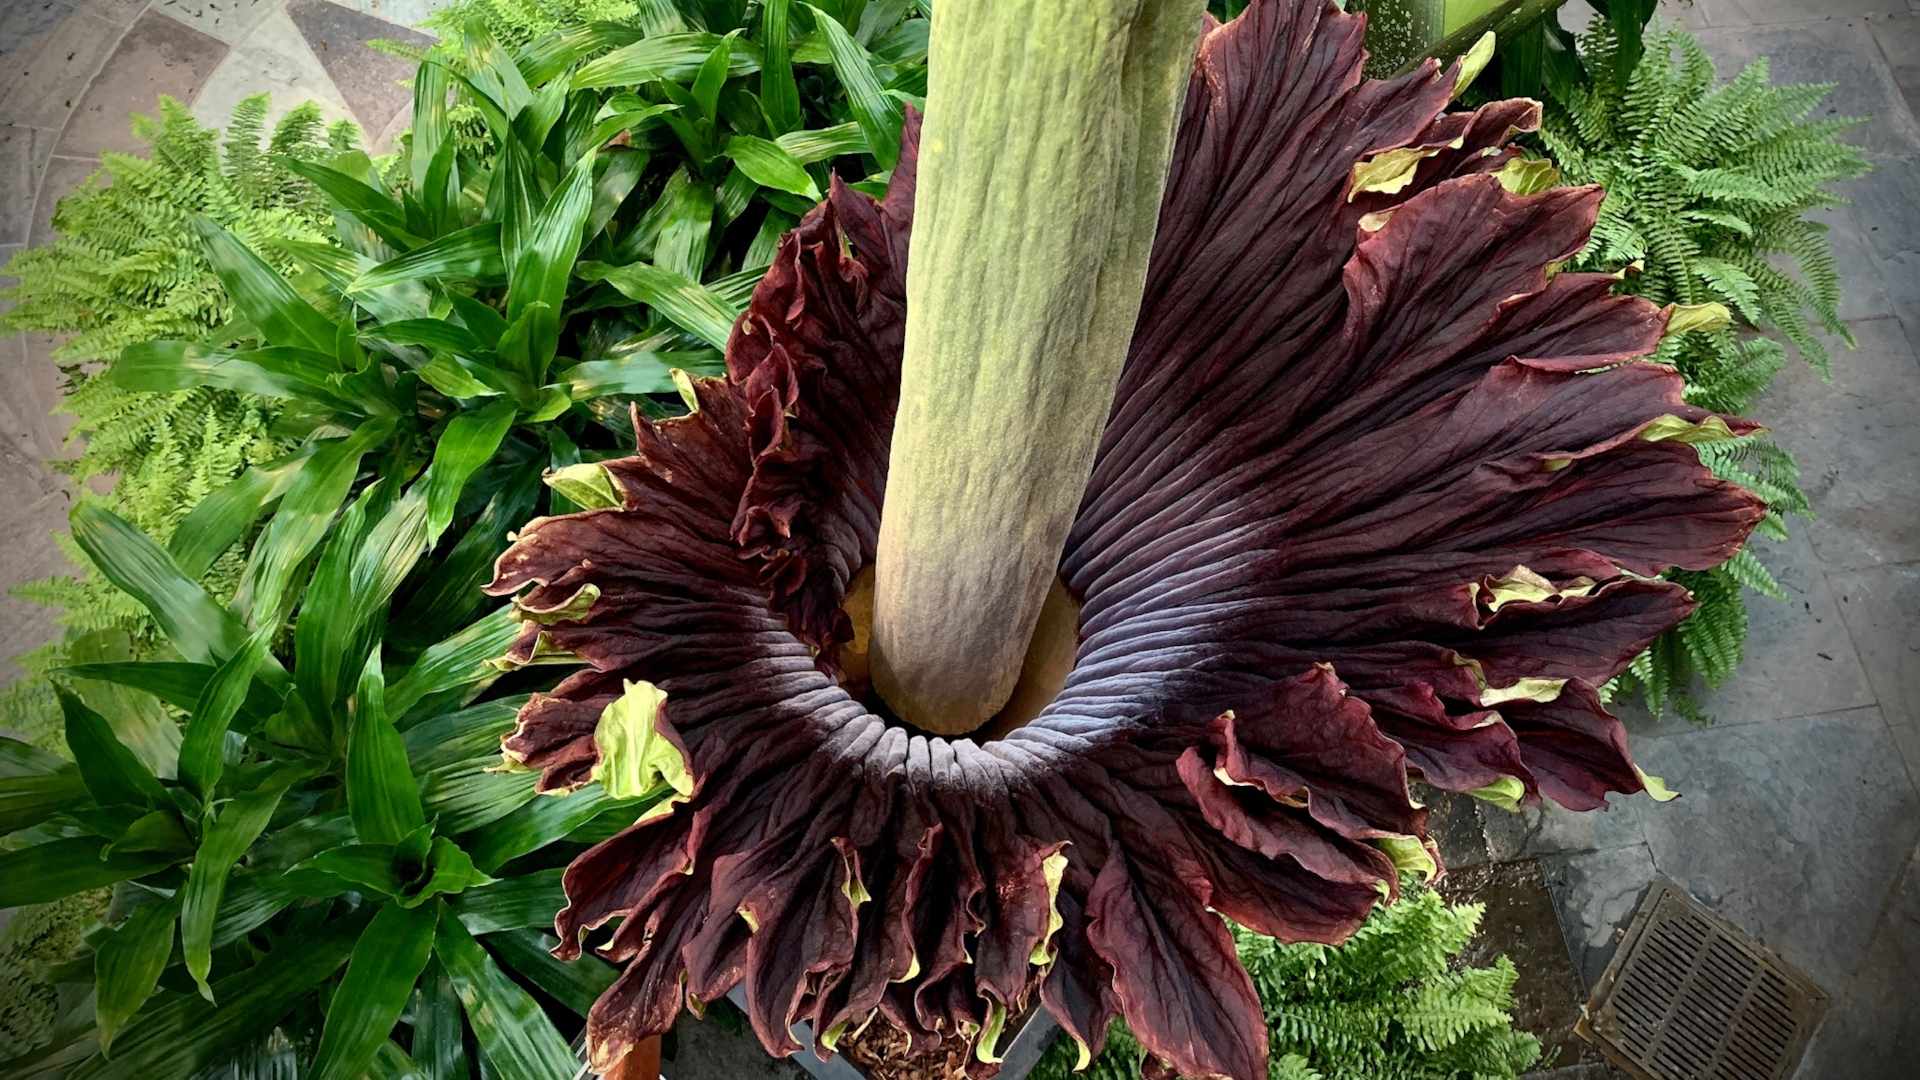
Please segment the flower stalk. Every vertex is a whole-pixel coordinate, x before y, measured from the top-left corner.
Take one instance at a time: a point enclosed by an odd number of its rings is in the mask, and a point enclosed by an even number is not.
[[[1093,0],[1089,2],[978,0],[938,6],[932,44],[928,106],[920,151],[902,383],[878,546],[873,631],[873,677],[880,694],[903,720],[945,735],[974,731],[997,713],[1017,684],[1075,512],[1080,504],[1138,315],[1150,249],[1203,8],[1201,0]]]

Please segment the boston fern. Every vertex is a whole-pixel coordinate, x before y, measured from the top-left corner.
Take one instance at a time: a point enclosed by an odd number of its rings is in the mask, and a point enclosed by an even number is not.
[[[1511,1012],[1516,969],[1505,956],[1486,967],[1468,967],[1457,960],[1478,930],[1485,908],[1476,904],[1452,905],[1430,889],[1412,884],[1395,903],[1379,906],[1345,945],[1291,944],[1236,927],[1235,948],[1259,995],[1268,1024],[1272,1080],[1449,1080],[1461,1076],[1510,1080],[1531,1066],[1540,1053],[1537,1039],[1513,1027]],[[1089,1065],[1087,1075],[1098,1080],[1136,1080],[1147,1057],[1122,1020],[1115,1022],[1103,1051]],[[1061,1038],[1030,1074],[1037,1080],[1067,1080],[1076,1061],[1072,1040]]]
[[[1839,314],[1839,281],[1825,226],[1806,217],[1810,211],[1842,202],[1828,186],[1867,171],[1860,152],[1837,137],[1856,121],[1808,118],[1830,86],[1771,86],[1764,58],[1718,87],[1712,63],[1696,39],[1680,29],[1654,30],[1641,39],[1631,20],[1597,18],[1579,41],[1583,81],[1553,81],[1541,137],[1568,182],[1602,184],[1607,191],[1590,244],[1572,264],[1578,269],[1626,270],[1623,289],[1663,304],[1716,305],[1730,315],[1668,338],[1659,355],[1687,377],[1689,401],[1712,410],[1746,411],[1787,360],[1783,340],[1824,375],[1830,360],[1820,330],[1852,343]],[[1701,603],[1697,612],[1638,659],[1624,680],[1657,712],[1669,703],[1689,717],[1700,713],[1686,690],[1694,674],[1714,686],[1731,674],[1741,660],[1747,625],[1743,587],[1780,598],[1780,588],[1752,552],[1743,551],[1719,568],[1676,574]],[[1786,515],[1809,512],[1793,460],[1782,448],[1760,435],[1700,447],[1710,468],[1766,498],[1770,511],[1761,531],[1784,539]]]
[[[232,306],[194,238],[190,219],[201,215],[258,244],[270,238],[321,239],[329,210],[321,194],[284,164],[346,149],[358,139],[351,125],[326,126],[312,105],[293,109],[268,132],[264,124],[269,99],[263,94],[239,103],[224,134],[197,123],[182,104],[163,97],[153,117],[134,117],[133,130],[152,145],[149,157],[108,153],[96,180],[61,200],[54,219],[57,239],[16,256],[5,271],[19,281],[7,294],[14,304],[0,326],[67,336],[55,355],[66,381],[64,409],[75,417],[75,457],[54,463],[77,481],[116,478],[110,494],[85,496],[165,541],[192,506],[247,467],[283,453],[284,443],[270,431],[275,409],[257,397],[201,386],[185,387],[163,396],[131,392],[97,371],[129,345],[157,337],[197,337],[230,320]],[[63,609],[63,618],[78,631],[120,631],[145,645],[156,635],[143,610],[91,573],[79,579],[59,577],[25,587],[25,596]],[[238,577],[239,561],[228,557],[210,568],[206,582],[216,594],[229,595]]]

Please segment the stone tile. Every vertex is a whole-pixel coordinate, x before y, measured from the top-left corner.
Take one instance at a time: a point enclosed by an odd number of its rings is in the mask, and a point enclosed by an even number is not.
[[[1905,97],[1910,112],[1920,116],[1920,18],[1913,15],[1901,15],[1873,21],[1871,31],[1888,63],[1895,82]]]
[[[1858,117],[1867,121],[1849,132],[1849,139],[1879,154],[1912,154],[1920,150],[1920,129],[1897,87],[1865,20],[1835,19],[1782,26],[1729,26],[1710,8],[1713,25],[1698,34],[1723,79],[1733,77],[1743,66],[1760,57],[1769,58],[1771,79],[1777,84],[1836,82],[1836,87],[1815,109],[1813,116]]]
[[[14,658],[57,638],[59,629],[52,611],[12,595],[14,587],[71,570],[53,538],[56,532],[66,532],[67,495],[39,464],[26,458],[6,440],[0,440],[0,496],[12,510],[0,522],[0,686],[20,675]]]
[[[1737,27],[1807,22],[1906,12],[1906,0],[1824,0],[1816,6],[1804,0],[1695,0],[1711,25]]]
[[[271,93],[268,126],[302,102],[313,100],[328,120],[355,120],[352,112],[298,30],[284,12],[276,10],[266,14],[207,81],[193,107],[193,114],[205,124],[224,127],[235,106],[244,98],[263,92]]]
[[[162,94],[190,103],[230,49],[225,43],[150,11],[134,23],[75,109],[55,152],[74,156],[113,151],[137,153],[147,149],[131,132],[129,118],[133,113],[151,113]]]
[[[1574,812],[1545,801],[1539,806],[1510,811],[1489,805],[1480,807],[1488,850],[1495,862],[1582,852],[1614,850],[1644,844],[1643,821],[1646,815],[1659,813],[1662,807],[1646,796],[1613,794],[1606,810]]]
[[[57,131],[61,129],[121,35],[121,28],[96,16],[77,12],[62,0],[13,0],[0,6],[0,115],[13,124]]]
[[[70,414],[54,412],[61,404],[64,382],[62,372],[51,356],[56,340],[44,334],[13,333],[0,340],[0,357],[4,357],[7,389],[0,397],[0,435],[4,435],[30,460],[43,461],[68,455],[64,443],[74,421]]]
[[[377,39],[401,41],[423,46],[433,39],[393,23],[321,0],[289,0],[286,10],[368,135],[384,132],[397,115],[410,105],[410,91],[404,83],[411,79],[415,65],[403,59],[371,49],[364,43]]]
[[[24,244],[13,244],[9,245],[0,245],[0,293],[19,284],[16,277],[6,275],[4,271],[14,257],[26,249]],[[4,296],[0,296],[0,315],[3,315],[14,306],[13,300]]]
[[[280,0],[153,0],[151,10],[228,43],[237,43],[246,37],[265,16],[280,9]]]
[[[1872,248],[1865,231],[1850,207],[1832,207],[1808,215],[1811,219],[1826,225],[1840,280],[1839,315],[1847,323],[1895,314],[1886,277],[1872,253]],[[1779,256],[1777,262],[1797,274],[1798,270],[1791,257]],[[1824,334],[1830,352],[1839,352],[1845,347]]]
[[[1644,843],[1627,847],[1546,857],[1539,860],[1583,991],[1590,992],[1611,960],[1621,933],[1649,883],[1657,872],[1650,847]]]
[[[1920,1047],[1920,995],[1913,993],[1913,973],[1920,969],[1920,853],[1918,849],[1907,865],[1903,881],[1894,894],[1869,949],[1867,961],[1846,986],[1836,993],[1822,1028],[1818,1031],[1796,1076],[1801,1080],[1827,1080],[1844,1077],[1854,1080],[1897,1080],[1912,1076],[1914,1048]]]
[[[1795,518],[1790,525],[1794,535],[1785,543],[1757,540],[1753,551],[1773,572],[1788,597],[1784,603],[1751,593],[1747,599],[1750,625],[1745,661],[1736,674],[1718,689],[1697,688],[1696,699],[1718,727],[1817,714],[1873,704],[1875,700],[1815,551],[1817,540],[1811,536],[1817,523]],[[1777,429],[1784,442],[1789,434],[1803,436],[1827,430],[1796,412],[1791,425],[1782,420]],[[1811,493],[1821,482],[1821,472],[1802,456],[1803,484]],[[1664,732],[1698,730],[1685,720],[1673,718],[1653,730]],[[1802,403],[1800,410],[1818,415],[1821,404],[1797,393],[1787,399]],[[1659,770],[1642,762],[1644,767],[1660,776]],[[1824,389],[1815,377],[1811,385]]]
[[[1830,583],[1891,732],[1904,757],[1911,778],[1920,784],[1920,565],[1882,567],[1830,577]]]
[[[96,16],[123,27],[131,24],[149,5],[149,0],[67,0],[79,11]]]
[[[1806,970],[1826,988],[1840,987],[1864,960],[1881,908],[1920,832],[1920,798],[1900,761],[1879,709],[1869,708],[1767,724],[1750,724],[1642,741],[1641,764],[1666,778],[1682,797],[1643,817],[1643,826],[1654,865],[1707,905]],[[1576,895],[1605,896],[1615,889],[1623,875],[1597,877]]]
[[[36,152],[36,140],[45,141],[44,135],[29,128],[13,126],[0,126],[0,244],[18,244],[26,242],[31,231],[33,216],[33,202],[42,162]]]
[[[80,158],[55,155],[49,159],[35,206],[35,216],[29,243],[37,246],[50,240],[53,235],[52,221],[58,200],[76,189],[99,168],[98,160],[90,157]]]
[[[1889,305],[1905,327],[1910,343],[1920,350],[1920,157],[1881,157],[1874,162],[1874,172],[1845,186],[1844,193],[1856,203],[1850,210],[1860,224],[1874,263],[1887,287]]]
[[[1707,9],[1703,0],[1660,0],[1656,16],[1672,24],[1679,24],[1695,30],[1709,26]],[[1595,16],[1595,10],[1586,3],[1565,3],[1559,9],[1557,17],[1561,26],[1576,34],[1584,32]]]
[[[1776,439],[1798,458],[1802,484],[1817,516],[1811,521],[1793,521],[1794,532],[1808,536],[1820,562],[1829,572],[1920,560],[1920,361],[1897,319],[1876,319],[1853,326],[1858,348],[1834,356],[1831,383],[1803,364],[1790,364],[1754,411],[1774,428]],[[1780,672],[1782,681],[1799,673]]]

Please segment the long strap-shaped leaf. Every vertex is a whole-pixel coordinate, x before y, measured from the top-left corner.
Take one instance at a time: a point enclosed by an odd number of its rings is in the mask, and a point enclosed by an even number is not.
[[[365,843],[396,844],[423,825],[425,820],[417,784],[409,766],[404,741],[387,716],[379,654],[377,648],[365,665],[356,689],[351,727],[347,741],[346,793],[349,810],[358,837]]]
[[[186,966],[203,996],[210,1002],[216,1000],[207,978],[210,974],[213,928],[227,880],[239,858],[263,832],[291,781],[284,776],[259,790],[238,796],[205,816],[202,841],[191,866],[182,894],[181,939]]]
[[[579,1067],[570,1049],[534,999],[508,978],[451,913],[442,912],[436,931],[436,952],[452,981],[486,1061],[497,1074],[521,1080],[571,1080]]]
[[[151,903],[137,910],[95,948],[96,1020],[103,1054],[109,1051],[114,1038],[152,995],[172,950],[174,929],[179,909],[175,902]]]
[[[353,1080],[366,1072],[397,1023],[432,950],[440,909],[434,905],[406,908],[390,904],[382,907],[356,943],[345,975],[328,1010],[320,1043],[311,1068],[304,1074],[313,1080]]]

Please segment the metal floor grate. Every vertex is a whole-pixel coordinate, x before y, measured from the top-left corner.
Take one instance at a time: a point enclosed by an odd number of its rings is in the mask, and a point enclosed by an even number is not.
[[[1671,882],[1655,881],[1648,890],[1576,1030],[1601,1048],[1616,1066],[1643,1080],[1783,1080],[1793,1073],[1828,1004],[1828,996],[1809,979],[1729,923],[1707,911]]]

